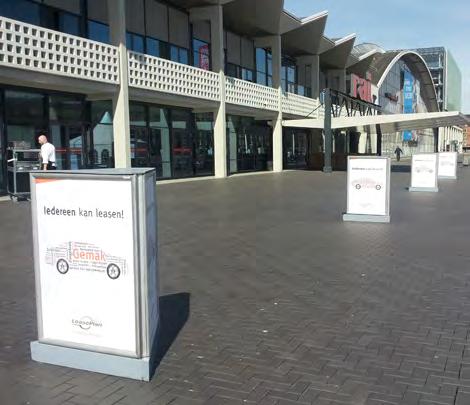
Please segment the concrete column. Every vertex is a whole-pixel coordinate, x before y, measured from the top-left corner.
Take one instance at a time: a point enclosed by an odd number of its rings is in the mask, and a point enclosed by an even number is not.
[[[220,81],[220,93],[221,97],[220,102],[214,113],[214,165],[215,177],[220,178],[227,177],[227,151],[226,118],[225,91],[224,53],[223,6],[218,5],[190,9],[190,21],[205,20],[210,22],[211,32],[211,62],[213,71],[219,73]]]
[[[116,92],[113,97],[113,122],[114,144],[114,156],[116,168],[127,168],[131,166],[130,145],[129,103],[128,76],[128,62],[126,42],[126,11],[125,0],[108,0],[108,8],[111,43],[119,48],[119,61],[120,83]]]
[[[225,89],[224,54],[224,44],[223,37],[224,33],[223,26],[223,10],[221,4],[213,7],[213,11],[211,15],[211,42],[212,62],[213,70],[219,72],[220,80],[220,93],[221,99],[218,108],[214,114],[215,119],[214,128],[214,158],[215,176],[219,178],[227,177],[227,143]]]
[[[282,110],[282,97],[281,74],[282,61],[281,36],[277,35],[272,37],[271,50],[272,54],[273,88],[277,88],[279,97],[278,98],[278,109],[276,117],[273,121],[273,172],[282,172],[283,168],[283,132],[282,121],[283,117]]]

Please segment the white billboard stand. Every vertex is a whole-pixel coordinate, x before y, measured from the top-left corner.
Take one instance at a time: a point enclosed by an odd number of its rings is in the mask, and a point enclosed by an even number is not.
[[[438,159],[438,179],[457,179],[457,152],[440,152]]]
[[[343,221],[376,222],[386,223],[390,222],[390,158],[386,157],[364,156],[348,156],[347,189],[347,211],[343,216]]]
[[[57,171],[31,173],[31,192],[38,331],[38,341],[31,342],[31,359],[42,362],[147,381],[151,378],[154,347],[159,319],[158,296],[156,189],[155,169],[105,169],[101,170]]]
[[[435,153],[427,153],[423,154],[414,154],[412,157],[411,180],[411,184],[409,188],[409,192],[438,192],[438,155]]]

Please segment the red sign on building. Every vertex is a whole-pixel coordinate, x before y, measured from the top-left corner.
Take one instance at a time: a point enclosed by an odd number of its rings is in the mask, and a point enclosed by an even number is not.
[[[364,101],[373,102],[372,97],[371,85],[370,78],[370,74],[367,74],[367,78],[364,79],[354,74],[351,74],[351,95]]]

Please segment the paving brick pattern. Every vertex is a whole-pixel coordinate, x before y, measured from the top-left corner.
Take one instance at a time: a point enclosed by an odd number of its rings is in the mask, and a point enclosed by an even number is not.
[[[290,172],[158,186],[162,322],[161,362],[151,383],[146,383],[31,362],[28,344],[36,335],[29,204],[0,203],[0,404],[128,404],[159,404],[366,405],[470,405],[470,241],[470,169],[461,169],[459,181],[441,182],[439,194],[407,193],[409,173],[392,173],[392,224],[343,223],[340,216],[345,207],[345,173]]]

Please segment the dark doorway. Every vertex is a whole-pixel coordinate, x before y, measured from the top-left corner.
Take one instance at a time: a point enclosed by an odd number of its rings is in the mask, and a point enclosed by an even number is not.
[[[309,136],[307,130],[285,129],[283,135],[284,169],[307,169],[307,159]]]

